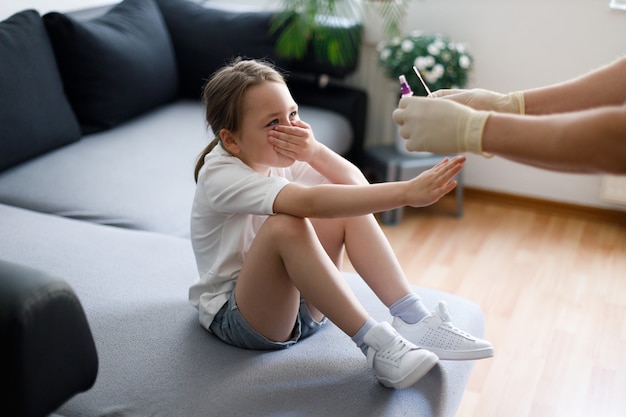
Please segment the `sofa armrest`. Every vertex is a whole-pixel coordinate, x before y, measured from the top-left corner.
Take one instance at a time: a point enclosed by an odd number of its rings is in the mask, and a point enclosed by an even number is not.
[[[361,166],[364,144],[367,109],[367,95],[365,91],[352,87],[334,84],[322,85],[314,80],[312,81],[305,79],[288,78],[287,80],[291,93],[298,104],[317,107],[335,112],[347,118],[354,134],[350,148],[344,156],[356,165]]]
[[[77,393],[91,388],[95,381],[98,368],[98,358],[92,334],[82,307],[74,292],[65,281],[34,269],[0,260],[0,351],[0,374],[4,388],[0,396],[4,411],[13,416],[47,416]]]

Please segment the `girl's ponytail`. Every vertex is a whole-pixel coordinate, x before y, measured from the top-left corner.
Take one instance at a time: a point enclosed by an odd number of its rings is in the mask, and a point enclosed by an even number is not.
[[[203,149],[203,150],[199,155],[197,159],[195,168],[194,173],[194,179],[197,184],[199,172],[202,167],[204,164],[205,157],[209,154],[214,147],[218,145],[219,141],[220,140],[216,137],[210,142],[208,146]]]

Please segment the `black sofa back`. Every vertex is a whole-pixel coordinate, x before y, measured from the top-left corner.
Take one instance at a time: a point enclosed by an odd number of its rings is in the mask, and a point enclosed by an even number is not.
[[[277,12],[267,11],[238,11],[201,5],[194,1],[186,0],[155,0],[170,38],[173,52],[178,86],[176,94],[172,95],[171,54],[166,41],[156,27],[162,23],[145,0],[127,0],[120,5],[99,7],[76,11],[63,18],[53,12],[44,16],[61,68],[71,68],[76,66],[76,61],[84,58],[79,55],[72,58],[66,51],[71,40],[57,34],[65,30],[63,26],[84,26],[94,32],[93,43],[102,42],[102,38],[94,35],[104,30],[97,25],[125,24],[127,31],[142,33],[148,30],[137,26],[153,27],[154,36],[141,38],[147,50],[136,57],[140,67],[146,66],[143,62],[151,62],[153,67],[159,68],[161,99],[153,99],[153,105],[175,98],[200,99],[203,85],[213,72],[236,56],[266,60],[272,62],[284,73],[295,100],[301,105],[317,107],[338,113],[349,121],[353,134],[350,147],[345,156],[358,166],[361,162],[365,133],[367,105],[367,96],[364,90],[343,85],[340,80],[351,74],[356,68],[357,60],[352,67],[334,68],[314,60],[310,52],[300,61],[283,58],[276,53],[274,47],[278,33],[270,34],[270,27]],[[93,74],[93,85],[108,71],[123,74],[128,71],[111,62],[106,55],[99,57],[93,52],[90,57]],[[143,97],[141,90],[155,84],[148,79],[134,81],[120,97],[133,96]],[[76,84],[76,78],[63,72],[65,84],[73,84],[79,91],[85,91],[85,85]],[[118,24],[116,14],[123,16],[134,11],[134,18]],[[328,84],[318,82],[327,76],[331,76]],[[102,94],[110,94],[109,88],[101,86]],[[84,107],[83,100],[77,100],[75,107]],[[134,45],[126,43],[130,54]],[[118,103],[117,107],[126,108],[128,104]],[[154,96],[153,92],[144,98],[145,101]],[[110,12],[112,8],[118,11],[112,16]],[[151,49],[162,52],[149,54]],[[96,45],[81,45],[93,49]],[[352,32],[355,27],[348,27]]]

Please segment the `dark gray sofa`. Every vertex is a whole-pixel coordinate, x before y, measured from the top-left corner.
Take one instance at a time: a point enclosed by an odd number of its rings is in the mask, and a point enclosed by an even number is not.
[[[352,341],[331,324],[318,334],[288,351],[263,353],[237,349],[218,342],[198,325],[196,310],[187,302],[187,290],[197,273],[188,235],[188,220],[194,187],[192,171],[196,156],[208,140],[198,96],[204,79],[231,55],[271,58],[287,70],[291,64],[272,56],[272,40],[265,31],[271,12],[233,12],[208,8],[183,0],[127,0],[116,7],[41,16],[35,11],[24,11],[0,23],[0,341],[0,377],[6,389],[0,395],[5,411],[12,416],[43,416],[52,412],[64,416],[147,416],[266,415],[387,415],[454,416],[472,367],[472,362],[444,362],[410,390],[392,391],[379,385]],[[316,82],[315,68],[308,74],[297,73],[290,81],[303,118],[313,125],[317,138],[358,163],[362,143],[366,98],[362,91],[336,83],[322,89]],[[446,299],[457,324],[480,336],[484,323],[481,309],[469,300],[431,289],[417,288],[429,306]],[[346,278],[372,316],[382,320],[389,319],[386,309],[356,275],[345,273]]]

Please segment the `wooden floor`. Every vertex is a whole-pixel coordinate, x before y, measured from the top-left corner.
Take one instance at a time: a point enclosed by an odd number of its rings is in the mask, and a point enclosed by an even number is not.
[[[459,410],[457,417],[548,417],[626,417],[626,213],[609,216],[520,204],[513,200],[498,201],[478,194],[467,193],[463,218],[452,217],[453,203],[449,198],[428,209],[406,209],[400,226],[383,227],[410,281],[415,284],[440,289],[471,299],[483,308],[486,320],[486,338],[494,344],[496,351],[494,358],[476,362]]]

